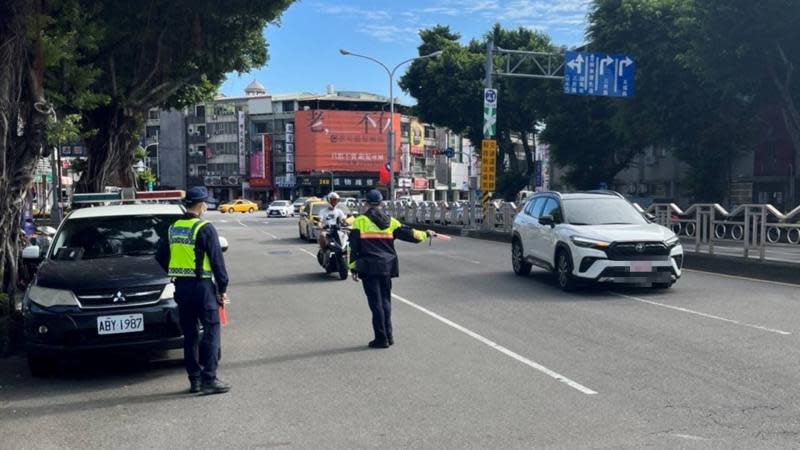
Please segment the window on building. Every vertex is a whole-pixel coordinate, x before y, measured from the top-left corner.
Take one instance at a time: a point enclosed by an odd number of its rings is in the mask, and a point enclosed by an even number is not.
[[[205,106],[203,105],[198,105],[196,106],[195,107],[195,116],[201,119],[205,119]]]
[[[408,123],[401,123],[401,136],[407,138],[409,138],[410,132],[410,124]]]
[[[147,126],[146,129],[146,139],[151,140],[149,139],[154,139],[158,137],[158,135],[160,127],[156,126]]]
[[[436,129],[431,127],[426,127],[425,130],[425,138],[429,138],[434,139],[436,138]]]
[[[268,133],[267,128],[267,126],[268,122],[255,122],[254,124],[255,126],[255,130],[256,134],[263,134]]]
[[[196,153],[200,155],[198,156],[205,156],[206,152],[206,146],[204,145],[198,145],[197,147],[197,151]]]
[[[158,109],[154,110],[150,110],[148,114],[149,121],[150,120],[159,120],[160,114],[160,110],[156,110]]]
[[[202,137],[205,137],[206,135],[206,127],[203,125],[201,125],[197,127],[197,134]]]
[[[284,101],[282,106],[283,112],[290,112],[295,111],[295,105],[294,101]]]

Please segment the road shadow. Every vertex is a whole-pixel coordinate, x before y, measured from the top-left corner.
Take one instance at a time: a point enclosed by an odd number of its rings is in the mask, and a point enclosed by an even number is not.
[[[133,395],[118,397],[88,400],[70,401],[55,403],[50,402],[46,404],[34,406],[16,406],[12,408],[0,408],[0,421],[27,420],[46,416],[62,414],[79,413],[94,410],[113,408],[124,406],[157,403],[168,401],[187,401],[198,397],[198,394],[189,394],[188,389],[183,391],[140,395]]]
[[[297,245],[310,244],[306,240],[297,238],[295,236],[291,238],[283,238],[263,240],[258,242],[261,245],[273,246],[278,245]]]
[[[475,277],[471,275],[458,275],[442,278],[442,285],[455,284],[481,295],[485,299],[491,299],[500,297],[504,300],[527,302],[602,302],[621,299],[616,293],[640,296],[652,296],[663,295],[670,291],[646,287],[585,283],[572,292],[564,292],[558,287],[552,274],[543,270],[535,270],[526,276],[519,276],[510,271],[486,272],[484,277]],[[488,278],[493,281],[487,283]]]
[[[90,352],[56,358],[53,374],[47,377],[32,377],[28,368],[25,356],[19,355],[0,361],[0,400],[14,400],[63,394],[64,392],[77,393],[86,393],[118,388],[150,381],[155,378],[171,376],[184,371],[181,349],[167,352],[124,352],[116,351]]]
[[[369,351],[375,351],[366,345],[356,346],[334,349],[328,349],[296,354],[280,355],[250,360],[229,362],[225,364],[225,369],[233,369],[248,368],[269,365],[284,363],[317,358],[322,358],[339,355]]]
[[[313,270],[318,267],[315,262],[314,266],[310,266],[310,271],[306,272],[283,275],[268,276],[260,279],[236,284],[237,287],[266,287],[290,285],[295,286],[302,285],[302,283],[328,283],[339,280],[338,274],[326,274],[320,267],[318,272]]]

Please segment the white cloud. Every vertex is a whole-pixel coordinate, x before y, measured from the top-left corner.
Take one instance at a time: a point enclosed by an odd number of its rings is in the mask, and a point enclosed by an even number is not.
[[[418,29],[414,27],[400,27],[389,24],[368,24],[355,30],[356,31],[370,36],[383,42],[395,42],[399,41],[416,42],[418,39]]]

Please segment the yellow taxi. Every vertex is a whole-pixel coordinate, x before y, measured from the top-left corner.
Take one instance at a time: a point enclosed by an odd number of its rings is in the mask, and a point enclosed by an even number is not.
[[[246,213],[253,213],[259,210],[258,204],[248,200],[240,200],[242,199],[222,204],[218,208],[219,211],[225,213],[232,213],[237,212]]]

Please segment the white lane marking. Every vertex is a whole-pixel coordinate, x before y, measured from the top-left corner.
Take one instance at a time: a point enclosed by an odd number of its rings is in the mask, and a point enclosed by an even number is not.
[[[273,234],[263,230],[260,230],[262,233],[274,239],[280,239],[275,235]]]
[[[299,248],[299,250],[307,254],[316,259],[317,257],[316,255],[303,248]]]
[[[265,224],[269,224],[271,222],[267,221],[262,221],[261,223]]]
[[[246,227],[248,226],[244,224],[241,220],[237,220],[237,221],[242,227]]]
[[[586,387],[547,368],[504,347],[462,326],[443,317],[396,294],[392,294],[392,297],[460,331],[494,349],[506,355],[567,385],[587,395],[595,395],[597,392]],[[298,249],[315,258],[317,256],[302,248]]]
[[[769,280],[765,280],[747,277],[716,273],[698,270],[690,269],[683,269],[684,272],[699,273],[716,276],[724,278],[734,279],[738,280],[756,282],[780,286],[793,288],[797,288],[800,284],[795,284],[783,282],[778,282]]]
[[[392,297],[428,315],[453,328],[464,333],[486,345],[512,358],[565,384],[585,394],[590,395],[598,394],[597,392],[582,385],[570,379],[512,351],[452,321],[410,301],[396,294],[392,294]]]
[[[687,313],[692,314],[711,319],[751,328],[783,335],[790,335],[793,333],[780,330],[743,322],[736,320],[713,315],[688,309],[648,300],[615,292],[610,292],[613,294],[620,297],[639,302],[674,310]]]
[[[710,439],[698,436],[683,434],[672,434],[672,436],[678,437],[680,438],[698,441],[706,441]]]

